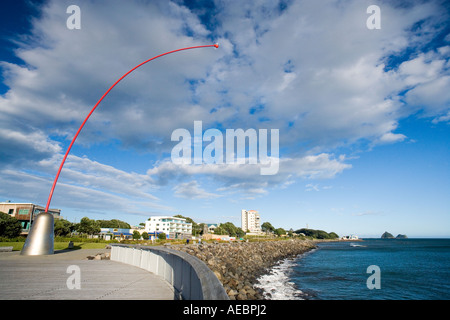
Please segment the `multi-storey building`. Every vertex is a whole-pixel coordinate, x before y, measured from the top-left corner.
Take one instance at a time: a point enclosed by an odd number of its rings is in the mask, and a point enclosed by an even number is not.
[[[241,226],[242,230],[248,234],[261,234],[260,216],[258,212],[259,211],[251,210],[241,210]]]
[[[182,218],[167,216],[151,216],[145,223],[145,231],[150,235],[156,235],[160,233],[165,233],[168,239],[190,239],[192,236],[192,223],[187,222],[186,219]]]
[[[35,204],[29,203],[13,203],[9,201],[5,202],[0,202],[0,211],[10,215],[11,216],[16,218],[21,223],[22,227],[22,233],[27,234],[30,228],[32,222],[37,214],[45,211],[44,207]],[[48,212],[53,214],[54,218],[59,220],[61,211],[60,209],[49,209]]]

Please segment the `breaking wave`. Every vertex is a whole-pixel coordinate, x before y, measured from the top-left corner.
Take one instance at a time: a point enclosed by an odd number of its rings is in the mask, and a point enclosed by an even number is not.
[[[293,270],[293,267],[297,264],[298,258],[293,259],[286,259],[281,261],[269,270],[268,273],[261,276],[257,279],[257,283],[253,286],[262,290],[264,298],[268,300],[303,300],[307,297],[302,291],[297,288],[294,282],[292,282],[290,276]]]

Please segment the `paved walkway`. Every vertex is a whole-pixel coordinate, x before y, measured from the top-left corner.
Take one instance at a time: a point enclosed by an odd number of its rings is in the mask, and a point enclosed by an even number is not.
[[[31,300],[125,300],[174,300],[174,293],[172,287],[160,277],[143,269],[118,262],[109,260],[86,260],[87,256],[110,251],[109,249],[82,249],[78,250],[57,251],[54,255],[36,256],[21,256],[19,251],[9,252],[0,252],[0,300],[18,300],[22,299]],[[70,289],[69,286],[73,287],[75,274],[69,266],[75,266],[79,271],[80,289]]]

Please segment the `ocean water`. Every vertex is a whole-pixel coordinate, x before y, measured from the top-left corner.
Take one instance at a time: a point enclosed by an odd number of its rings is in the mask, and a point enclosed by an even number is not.
[[[289,259],[282,261],[267,274],[260,277],[258,286],[263,289],[266,298],[276,300],[306,299],[337,300],[450,300],[450,239],[364,239],[364,241],[329,242],[319,243],[317,248],[294,259]],[[369,266],[378,266],[378,272],[368,271]],[[379,284],[379,288],[368,289],[372,284]]]

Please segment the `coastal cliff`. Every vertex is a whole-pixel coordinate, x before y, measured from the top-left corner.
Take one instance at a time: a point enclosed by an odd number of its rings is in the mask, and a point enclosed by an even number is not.
[[[286,258],[292,258],[298,255],[306,252],[316,247],[313,241],[303,240],[284,240],[282,241],[242,242],[222,243],[205,243],[198,245],[171,246],[172,249],[183,251],[192,255],[203,261],[216,275],[224,287],[228,295],[231,300],[259,300],[263,299],[262,292],[254,286],[256,279],[279,261]]]

